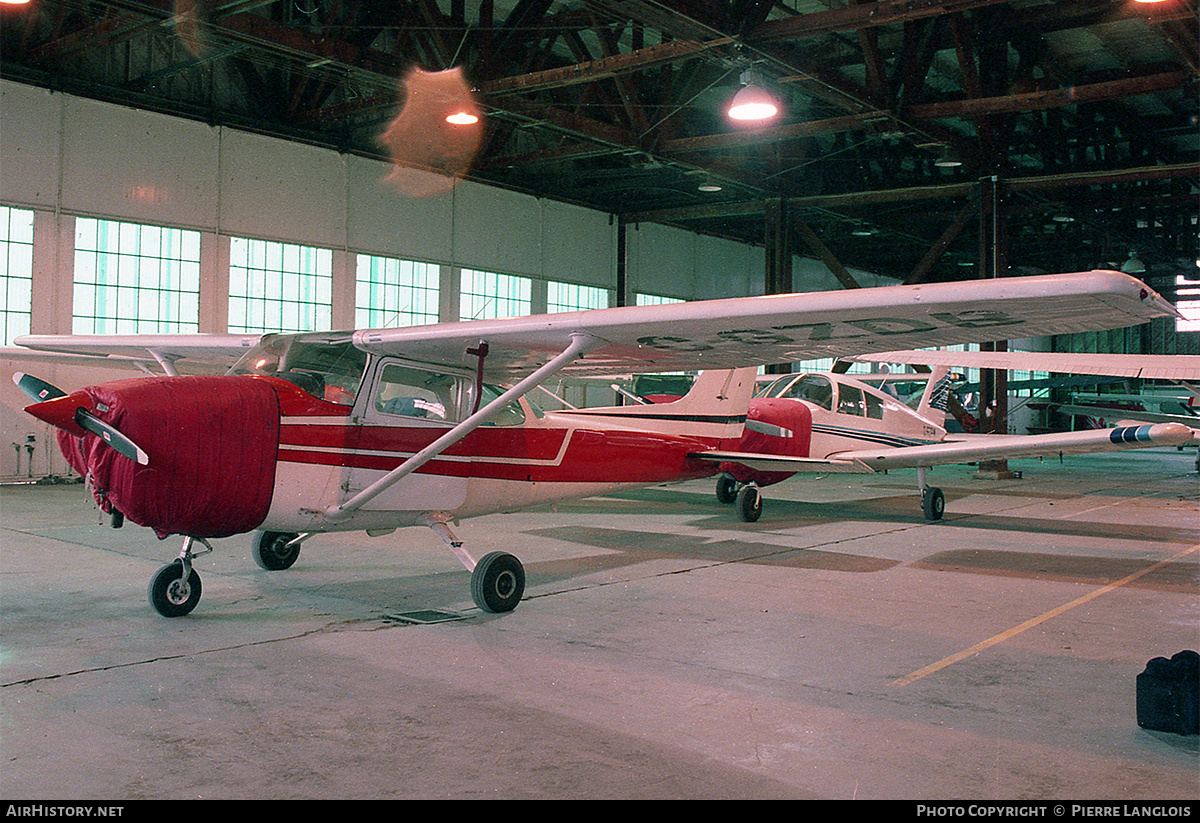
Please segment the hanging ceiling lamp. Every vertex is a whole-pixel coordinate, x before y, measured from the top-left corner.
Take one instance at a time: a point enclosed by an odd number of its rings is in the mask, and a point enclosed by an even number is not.
[[[753,71],[747,70],[741,74],[742,87],[735,95],[727,111],[727,115],[732,119],[745,122],[769,120],[779,113],[779,102],[760,85],[758,78]]]
[[[1128,274],[1141,274],[1146,272],[1146,265],[1137,255],[1137,250],[1131,250],[1128,259],[1121,265],[1121,271]]]
[[[938,157],[934,162],[935,166],[941,168],[956,168],[963,165],[962,160],[955,155],[948,146],[943,146],[939,153]]]

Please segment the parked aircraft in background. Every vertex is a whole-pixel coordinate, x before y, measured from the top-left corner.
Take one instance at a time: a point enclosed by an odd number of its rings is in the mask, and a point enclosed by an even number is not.
[[[1040,371],[1063,374],[1082,374],[1172,381],[1180,384],[1185,394],[1175,397],[1165,397],[1153,394],[1129,395],[1094,395],[1088,400],[1056,405],[1063,413],[1118,420],[1123,423],[1176,423],[1192,428],[1194,442],[1200,443],[1200,355],[1174,355],[1030,352],[1015,351],[993,352],[923,351],[892,351],[846,358],[854,361],[986,369]],[[1159,410],[1106,408],[1102,404],[1121,403],[1155,406]],[[1176,409],[1168,412],[1160,407],[1166,402]],[[1200,472],[1200,453],[1195,466]]]
[[[927,484],[926,470],[935,466],[992,460],[1112,451],[1141,446],[1174,445],[1190,439],[1189,430],[1177,424],[1119,426],[1115,428],[1032,435],[949,434],[944,425],[949,376],[944,366],[932,374],[919,405],[915,410],[881,390],[845,374],[814,373],[782,375],[751,400],[744,434],[736,450],[718,450],[696,455],[699,459],[721,462],[716,495],[724,503],[735,503],[742,520],[757,521],[763,508],[760,487],[778,483],[798,473],[873,473],[905,468],[916,468],[922,508],[927,519],[940,520],[946,507],[943,491]]]
[[[907,350],[882,352],[846,357],[852,361],[986,369],[1043,371],[1056,373],[1101,375],[1179,381],[1200,380],[1200,355],[1166,355],[1005,351],[1000,352]]]
[[[167,375],[115,381],[66,393],[24,373],[16,381],[36,401],[26,411],[58,428],[60,448],[106,513],[185,540],[180,556],[151,579],[149,598],[161,615],[189,614],[202,592],[193,559],[211,549],[208,539],[255,531],[254,557],[266,569],[289,568],[304,540],[321,532],[359,530],[378,536],[403,526],[424,525],[438,533],[471,573],[472,598],[483,611],[500,612],[515,608],[524,590],[524,568],[509,552],[493,552],[476,561],[449,527],[461,518],[632,488],[713,476],[731,463],[772,470],[798,471],[796,461],[811,461],[822,470],[859,470],[967,459],[960,443],[937,442],[942,432],[863,393],[857,401],[863,414],[845,414],[850,383],[830,384],[829,414],[859,418],[886,440],[873,450],[826,453],[812,458],[786,447],[768,453],[749,452],[756,429],[771,425],[798,433],[796,403],[783,417],[750,412],[755,369],[764,364],[867,353],[875,350],[1070,333],[1132,325],[1175,313],[1172,306],[1140,282],[1118,271],[731,299],[388,329],[267,335],[251,347],[244,336],[25,337],[18,344],[45,352],[104,355],[104,363],[157,364]],[[674,403],[542,412],[525,395],[555,375],[702,371],[689,393]],[[1169,425],[1114,432],[1090,447],[1123,448],[1173,442],[1180,433]],[[226,375],[180,375],[181,367],[193,359],[236,362]]]
[[[1066,414],[1081,415],[1109,420],[1116,419],[1135,419],[1147,422],[1178,422],[1200,431],[1200,394],[1170,396],[1148,394],[1111,394],[1073,395],[1069,403],[1055,404],[1057,409]]]

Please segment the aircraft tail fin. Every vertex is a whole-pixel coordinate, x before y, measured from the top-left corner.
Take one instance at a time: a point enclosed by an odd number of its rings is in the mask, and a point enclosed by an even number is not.
[[[755,387],[756,368],[701,371],[686,395],[674,402],[604,408],[585,408],[555,413],[572,417],[598,417],[621,420],[622,425],[678,436],[692,436],[738,440],[741,436]]]
[[[740,437],[755,388],[756,367],[730,370],[713,370],[701,372],[686,395],[677,401],[653,406],[656,411],[684,420],[722,425],[729,430],[717,436],[726,437]]]
[[[950,391],[951,377],[950,368],[946,366],[934,366],[930,375],[920,402],[917,411],[921,416],[936,422],[940,425],[947,411],[948,397]]]

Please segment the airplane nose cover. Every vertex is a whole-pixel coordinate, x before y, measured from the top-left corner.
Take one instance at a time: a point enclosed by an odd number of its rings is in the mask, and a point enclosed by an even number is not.
[[[266,381],[233,376],[201,377],[159,377],[118,381],[80,390],[90,396],[101,418],[137,443],[150,457],[144,467],[113,450],[92,433],[79,437],[62,430],[57,432],[60,447],[71,466],[83,476],[90,476],[93,492],[102,511],[120,511],[129,521],[152,528],[160,538],[173,534],[210,538],[227,536],[252,530],[264,520],[271,500],[278,443],[280,414],[277,394]]]

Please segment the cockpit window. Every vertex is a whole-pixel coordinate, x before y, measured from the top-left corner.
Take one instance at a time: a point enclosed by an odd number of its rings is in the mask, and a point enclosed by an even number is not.
[[[862,390],[855,386],[839,384],[837,412],[859,416],[865,416],[865,407]]]
[[[867,417],[875,419],[883,419],[884,399],[881,397],[870,392],[864,392],[866,404]]]
[[[525,421],[525,414],[520,404],[515,401],[507,404],[494,416],[488,421],[486,425],[504,426],[519,425]],[[483,387],[481,407],[485,406],[501,396],[504,390],[496,386],[485,384]]]
[[[317,334],[313,335],[267,335],[230,370],[230,374],[254,374],[278,377],[289,381],[319,399],[344,405],[352,405],[361,383],[367,360],[367,354],[353,346],[348,335]]]
[[[388,364],[384,368],[376,389],[374,403],[377,411],[387,414],[437,420],[454,420],[457,416],[459,380],[450,376],[418,370],[395,364]]]
[[[768,385],[759,396],[766,397],[777,397],[803,400],[826,409],[831,409],[832,399],[832,386],[827,377],[814,374],[806,374],[797,376],[790,375],[779,379]]]
[[[474,398],[475,382],[465,377],[438,373],[387,362],[383,368],[375,390],[374,403],[375,410],[383,414],[449,422],[459,422],[474,413],[476,406]],[[504,406],[483,425],[492,426],[519,425],[525,421],[525,413],[520,403],[514,401]],[[501,396],[504,389],[484,383],[478,407],[482,408]]]

